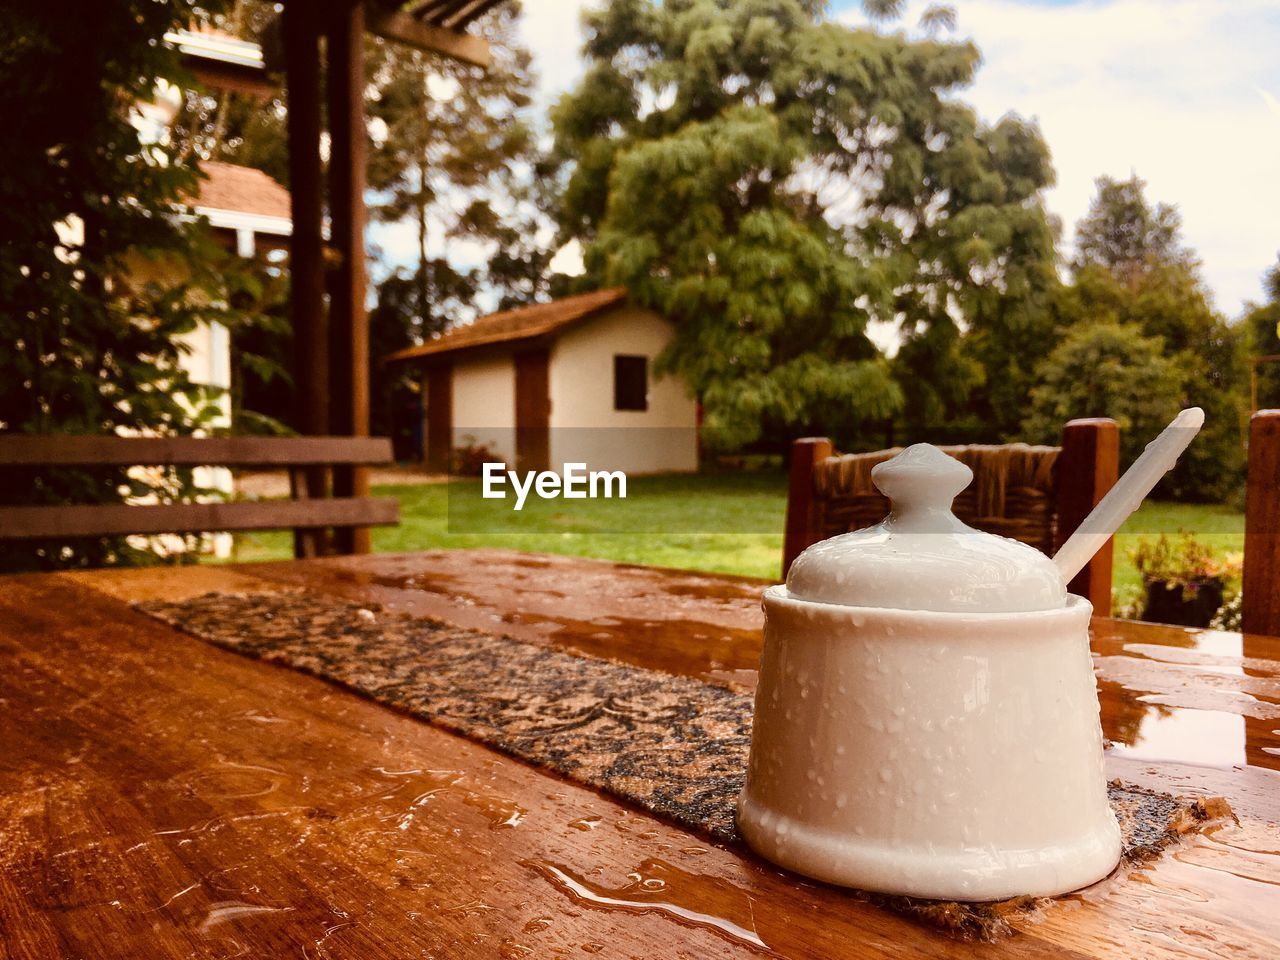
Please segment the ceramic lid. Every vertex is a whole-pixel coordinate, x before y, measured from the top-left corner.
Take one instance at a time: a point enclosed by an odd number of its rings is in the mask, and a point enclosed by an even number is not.
[[[1022,542],[973,529],[951,513],[952,500],[972,481],[972,469],[929,444],[916,444],[872,469],[872,481],[891,501],[890,515],[876,526],[836,536],[808,547],[794,562],[787,577],[788,594],[798,599],[844,605],[951,612],[1021,612],[1064,607],[1068,592],[1051,558]]]

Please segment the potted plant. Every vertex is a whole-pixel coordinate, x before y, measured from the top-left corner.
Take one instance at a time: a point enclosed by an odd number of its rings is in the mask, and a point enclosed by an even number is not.
[[[474,435],[467,434],[461,437],[462,445],[451,449],[451,471],[454,476],[469,477],[481,476],[485,462],[500,462],[504,459],[495,454],[487,445],[480,443]]]
[[[1235,555],[1218,556],[1210,547],[1184,532],[1176,541],[1163,534],[1154,541],[1143,538],[1130,554],[1142,578],[1146,596],[1141,618],[1145,621],[1207,628],[1222,605],[1230,581],[1239,576],[1240,558]]]

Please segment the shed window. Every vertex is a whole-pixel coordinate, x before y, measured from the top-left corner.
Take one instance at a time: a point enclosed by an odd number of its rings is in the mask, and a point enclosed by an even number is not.
[[[647,360],[646,356],[622,355],[614,355],[614,409],[621,411],[647,411]]]

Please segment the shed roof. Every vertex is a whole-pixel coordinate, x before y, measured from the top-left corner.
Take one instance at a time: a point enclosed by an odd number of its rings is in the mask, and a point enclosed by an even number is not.
[[[479,318],[470,324],[454,328],[441,336],[421,345],[401,350],[387,356],[386,361],[405,361],[443,354],[469,348],[519,341],[554,333],[609,308],[626,302],[625,288],[607,289],[496,313]]]
[[[291,215],[289,191],[263,171],[256,169],[218,161],[203,161],[200,166],[207,179],[201,179],[193,205],[201,208],[288,219]]]

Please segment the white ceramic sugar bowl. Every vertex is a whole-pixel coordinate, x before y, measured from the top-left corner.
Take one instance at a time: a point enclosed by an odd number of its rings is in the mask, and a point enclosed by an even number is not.
[[[941,899],[990,900],[1024,894],[1054,896],[1106,877],[1121,856],[1120,833],[1107,799],[1098,703],[1088,645],[1089,602],[1068,593],[1052,561],[1026,544],[974,530],[952,515],[949,504],[973,477],[969,467],[922,443],[873,468],[873,480],[893,505],[882,524],[815,544],[795,560],[786,584],[765,590],[765,633],[746,786],[739,800],[738,825],[746,841],[765,858],[807,876],[860,889]]]

